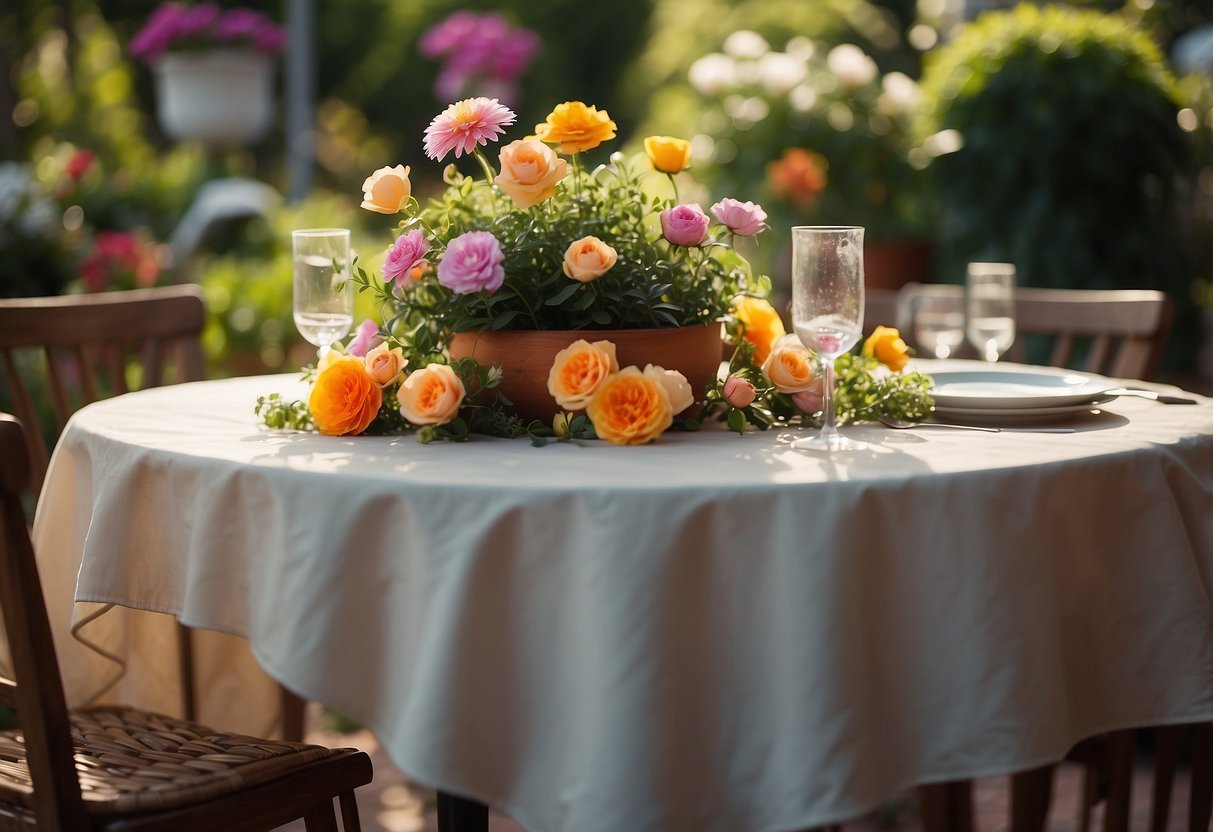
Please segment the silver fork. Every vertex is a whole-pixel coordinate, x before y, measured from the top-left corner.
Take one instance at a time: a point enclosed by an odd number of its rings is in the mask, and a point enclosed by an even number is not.
[[[1076,432],[1074,428],[1061,427],[1029,428],[1005,428],[984,426],[964,425],[945,423],[934,423],[914,422],[881,415],[878,421],[893,429],[901,430],[919,428],[931,428],[993,432],[1068,433]]]

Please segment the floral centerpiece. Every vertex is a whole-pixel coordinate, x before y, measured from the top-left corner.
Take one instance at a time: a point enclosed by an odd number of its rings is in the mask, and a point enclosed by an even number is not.
[[[484,176],[467,177],[448,166],[445,192],[424,207],[413,197],[408,165],[380,168],[364,181],[362,208],[387,215],[401,215],[380,276],[357,267],[352,279],[382,305],[381,321],[364,321],[352,342],[320,359],[307,403],[264,397],[257,410],[270,426],[313,427],[330,435],[416,430],[420,441],[466,438],[470,433],[531,437],[540,443],[556,438],[601,438],[621,444],[648,443],[673,425],[695,429],[704,418],[725,418],[731,428],[814,421],[822,403],[819,361],[785,330],[777,311],[766,300],[770,279],[754,275],[732,242],[765,230],[766,213],[756,204],[724,198],[709,208],[680,201],[675,176],[690,166],[689,142],[657,135],[645,140],[645,154],[629,159],[616,152],[608,164],[589,169],[581,154],[615,137],[616,127],[607,112],[577,101],[559,104],[532,135],[501,146],[495,167],[482,150],[516,120],[513,113],[494,99],[476,98],[453,103],[426,128],[425,151],[435,161],[470,154]],[[839,412],[842,419],[869,419],[886,412],[917,419],[930,411],[929,378],[903,371],[907,349],[894,330],[881,330],[858,355],[840,359]],[[478,345],[505,333],[540,337],[522,343],[523,361],[479,361]],[[663,351],[656,336],[689,334],[698,339],[688,348]],[[542,412],[526,412],[514,400],[537,384]],[[732,348],[726,376],[720,379],[722,335]]]

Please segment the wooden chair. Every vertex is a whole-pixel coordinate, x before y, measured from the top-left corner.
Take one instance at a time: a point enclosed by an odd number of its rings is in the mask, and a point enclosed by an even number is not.
[[[1173,305],[1165,293],[1152,290],[1083,290],[1024,288],[1015,290],[1016,341],[1007,356],[1012,360],[1025,361],[1027,343],[1036,340],[1049,340],[1047,364],[1116,377],[1146,379],[1155,376],[1170,332]],[[909,284],[899,292],[897,318],[904,337],[913,344],[915,312],[922,299],[931,296],[963,297],[964,287],[944,284]]]
[[[0,406],[9,395],[17,415],[28,427],[28,445],[33,494],[40,493],[49,458],[47,441],[37,426],[41,423],[39,403],[49,401],[56,437],[77,408],[109,396],[165,384],[204,380],[206,374],[200,337],[207,318],[201,289],[193,284],[151,289],[39,298],[0,299]],[[188,719],[196,716],[193,651],[188,629],[179,627],[179,642],[183,712]],[[304,739],[304,702],[284,687],[282,691],[283,737],[294,742]]]
[[[360,823],[353,789],[372,781],[371,759],[361,751],[273,741],[221,732],[188,721],[118,706],[68,711],[21,497],[29,481],[29,453],[20,421],[0,413],[0,606],[11,652],[15,680],[0,678],[0,705],[16,709],[21,728],[0,731],[0,829],[36,828],[66,832],[82,830],[266,830],[302,817],[309,832],[337,830],[333,799],[338,797],[345,831],[357,832]]]

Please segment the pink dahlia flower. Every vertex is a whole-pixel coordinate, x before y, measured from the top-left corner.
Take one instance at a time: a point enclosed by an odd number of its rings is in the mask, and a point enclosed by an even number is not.
[[[472,230],[451,240],[437,270],[438,280],[441,285],[459,294],[465,294],[482,290],[492,293],[498,290],[504,281],[503,254],[500,243],[490,232]]]
[[[713,215],[734,234],[745,236],[752,236],[762,231],[765,226],[767,214],[760,206],[750,201],[742,202],[732,198],[725,198],[711,207]]]
[[[394,281],[402,285],[407,282],[413,270],[418,266],[427,262],[425,258],[429,245],[420,230],[414,229],[396,239],[389,251],[382,271],[385,280]]]
[[[370,319],[364,319],[358,327],[354,338],[350,343],[347,349],[347,354],[360,357],[364,357],[368,352],[383,342],[383,338],[379,334],[378,324]]]
[[[496,99],[480,98],[471,98],[454,103],[434,119],[425,131],[424,146],[426,155],[439,162],[453,149],[457,158],[466,153],[471,154],[478,145],[485,145],[490,140],[495,140],[505,132],[505,127],[516,121],[516,115]]]
[[[710,220],[698,204],[682,204],[661,212],[660,221],[665,239],[675,245],[691,247],[700,245],[706,237]]]

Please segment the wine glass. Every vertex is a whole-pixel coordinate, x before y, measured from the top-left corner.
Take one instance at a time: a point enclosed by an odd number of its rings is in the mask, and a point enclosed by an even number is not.
[[[824,359],[823,425],[819,435],[793,442],[795,448],[834,451],[863,449],[867,444],[849,439],[838,432],[835,422],[834,401],[834,361],[857,343],[860,337],[864,310],[863,228],[855,226],[800,226],[792,228],[793,254],[792,262],[793,320],[795,331],[802,344]]]
[[[305,339],[319,348],[319,355],[323,358],[334,342],[342,338],[350,331],[353,321],[354,288],[350,281],[350,233],[348,229],[322,228],[294,230],[292,234],[293,258],[293,316],[297,329]]]
[[[961,292],[943,294],[924,294],[916,299],[914,305],[914,338],[917,345],[937,359],[947,359],[965,340],[965,311]]]
[[[969,340],[985,361],[994,362],[1011,346],[1015,337],[1014,302],[1015,266],[1009,263],[973,262],[968,265],[966,289],[967,318],[966,333]]]

